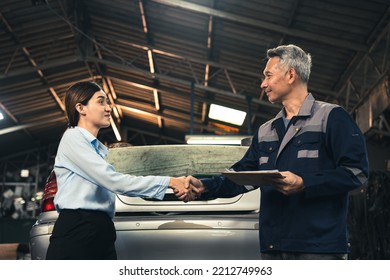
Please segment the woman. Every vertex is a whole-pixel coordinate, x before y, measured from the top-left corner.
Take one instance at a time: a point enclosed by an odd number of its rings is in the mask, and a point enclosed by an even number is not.
[[[57,177],[58,191],[54,200],[59,216],[54,227],[47,253],[46,259],[117,259],[115,248],[116,233],[112,219],[115,213],[115,194],[162,199],[168,187],[172,188],[179,199],[187,201],[192,198],[191,192],[184,187],[185,177],[179,178],[160,176],[134,176],[116,172],[114,168],[104,160],[108,150],[97,138],[99,130],[110,125],[111,108],[106,94],[99,85],[93,82],[79,82],[70,87],[66,92],[65,103],[69,127],[65,132],[60,142],[56,156],[54,169]]]

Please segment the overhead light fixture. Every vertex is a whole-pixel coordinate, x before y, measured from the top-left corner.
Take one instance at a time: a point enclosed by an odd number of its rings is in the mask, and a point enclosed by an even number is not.
[[[212,119],[217,120],[224,122],[229,123],[240,126],[242,125],[245,119],[247,113],[244,111],[242,111],[214,104],[212,104],[211,103],[208,117]]]
[[[117,141],[119,141],[119,143],[122,139],[119,131],[117,126],[112,118],[110,118],[110,120],[111,126],[116,137]]]
[[[29,170],[27,169],[22,169],[20,175],[22,178],[26,178],[29,177]]]
[[[4,115],[0,112],[0,120],[3,120],[4,119]]]
[[[187,144],[194,145],[241,145],[243,139],[251,138],[253,136],[243,135],[220,135],[222,136],[216,135],[186,135],[185,138]]]

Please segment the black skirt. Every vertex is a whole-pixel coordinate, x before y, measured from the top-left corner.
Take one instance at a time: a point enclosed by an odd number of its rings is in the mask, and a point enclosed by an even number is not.
[[[99,211],[77,209],[77,210],[64,209],[60,213],[53,230],[46,257],[47,260],[113,260],[117,259],[115,247],[116,233],[114,225],[111,219],[106,213]]]

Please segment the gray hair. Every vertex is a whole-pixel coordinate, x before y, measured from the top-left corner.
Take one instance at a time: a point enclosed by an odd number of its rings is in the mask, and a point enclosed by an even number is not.
[[[284,65],[290,68],[294,68],[296,72],[302,81],[307,84],[308,83],[311,70],[312,62],[310,53],[305,53],[301,48],[295,45],[290,44],[288,45],[282,45],[267,51],[267,58],[277,57],[281,58],[279,64]]]

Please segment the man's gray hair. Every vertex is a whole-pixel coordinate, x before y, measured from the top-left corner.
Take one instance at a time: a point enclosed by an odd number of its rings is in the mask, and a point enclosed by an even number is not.
[[[311,70],[312,62],[310,53],[305,53],[301,48],[295,45],[290,44],[288,45],[282,45],[267,51],[267,57],[269,58],[276,57],[280,57],[280,65],[285,65],[289,68],[294,68],[296,72],[302,81],[307,84],[309,80]]]

